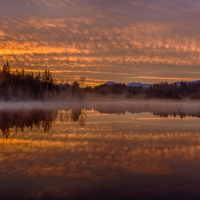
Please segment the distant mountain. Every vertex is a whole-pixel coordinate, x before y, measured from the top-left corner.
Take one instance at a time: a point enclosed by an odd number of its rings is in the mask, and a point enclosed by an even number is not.
[[[150,84],[145,84],[132,82],[132,83],[127,84],[128,87],[137,87],[142,86],[144,88],[148,88],[152,85]]]
[[[200,83],[200,80],[196,80],[198,81],[193,81],[193,83]]]
[[[67,88],[71,88],[71,85],[68,83],[64,83],[66,84],[57,84],[58,87]]]
[[[113,85],[118,84],[112,81],[106,81],[108,82],[104,83],[104,85]]]
[[[195,83],[196,84],[200,83],[200,80],[196,80],[198,81],[192,81],[188,82],[182,81],[188,85],[189,84]],[[180,86],[181,82],[176,82],[174,83],[178,86]]]
[[[138,83],[133,82],[132,83],[128,83],[127,86],[128,87],[140,87],[140,86],[144,88],[150,88],[150,86],[154,85],[152,84],[145,84],[137,82]],[[107,82],[103,84],[107,85],[111,85],[120,84],[122,83],[117,83],[113,81],[107,81]],[[195,81],[185,82],[187,85],[191,83],[200,83],[200,80]],[[178,86],[180,86],[181,82],[176,82],[174,83]]]
[[[127,87],[136,87],[141,86],[145,88],[148,88],[152,85],[150,84],[145,84],[132,82],[132,83],[127,84]],[[108,85],[123,84],[121,83],[117,83],[113,81],[109,81],[103,84]]]

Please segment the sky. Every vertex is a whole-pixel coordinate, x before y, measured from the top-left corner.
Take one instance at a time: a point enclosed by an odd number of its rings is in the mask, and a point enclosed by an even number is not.
[[[101,84],[107,81],[113,81],[123,83],[137,82],[148,83],[157,83],[161,81],[166,81],[170,82],[200,80],[200,0],[102,0],[0,0],[0,67],[8,60],[12,68],[24,68],[28,71],[38,72],[48,68],[52,73],[55,80],[63,82],[72,82],[82,76],[86,77],[86,85],[92,85]]]

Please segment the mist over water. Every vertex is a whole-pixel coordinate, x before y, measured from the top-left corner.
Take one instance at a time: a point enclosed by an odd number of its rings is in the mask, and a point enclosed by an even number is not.
[[[199,122],[200,104],[196,101],[161,101],[146,101],[96,102],[91,102],[6,102],[0,104],[0,128],[2,132],[0,139],[0,198],[5,199],[135,199],[199,199],[200,178],[200,133]]]
[[[85,101],[80,102],[76,102],[6,102],[0,103],[0,110],[23,110],[40,109],[63,110],[77,109],[96,110],[101,113],[119,113],[117,114],[128,112],[132,113],[136,113],[149,112],[153,114],[167,114],[172,116],[181,115],[195,116],[200,117],[200,101],[95,101],[83,102]]]

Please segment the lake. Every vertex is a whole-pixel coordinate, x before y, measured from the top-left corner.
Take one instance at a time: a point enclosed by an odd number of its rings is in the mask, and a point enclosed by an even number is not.
[[[108,102],[64,102],[0,103],[0,127],[1,131],[0,144],[0,199],[6,199],[200,199],[200,102],[174,101],[167,102],[163,101]]]

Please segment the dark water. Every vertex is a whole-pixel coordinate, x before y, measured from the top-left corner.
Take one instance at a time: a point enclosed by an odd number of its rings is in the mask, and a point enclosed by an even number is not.
[[[182,102],[169,103],[163,102],[145,102],[125,103],[121,102],[101,103],[88,102],[90,103],[42,103],[0,104],[0,127],[2,134],[0,140],[0,199],[200,199],[200,103]]]

